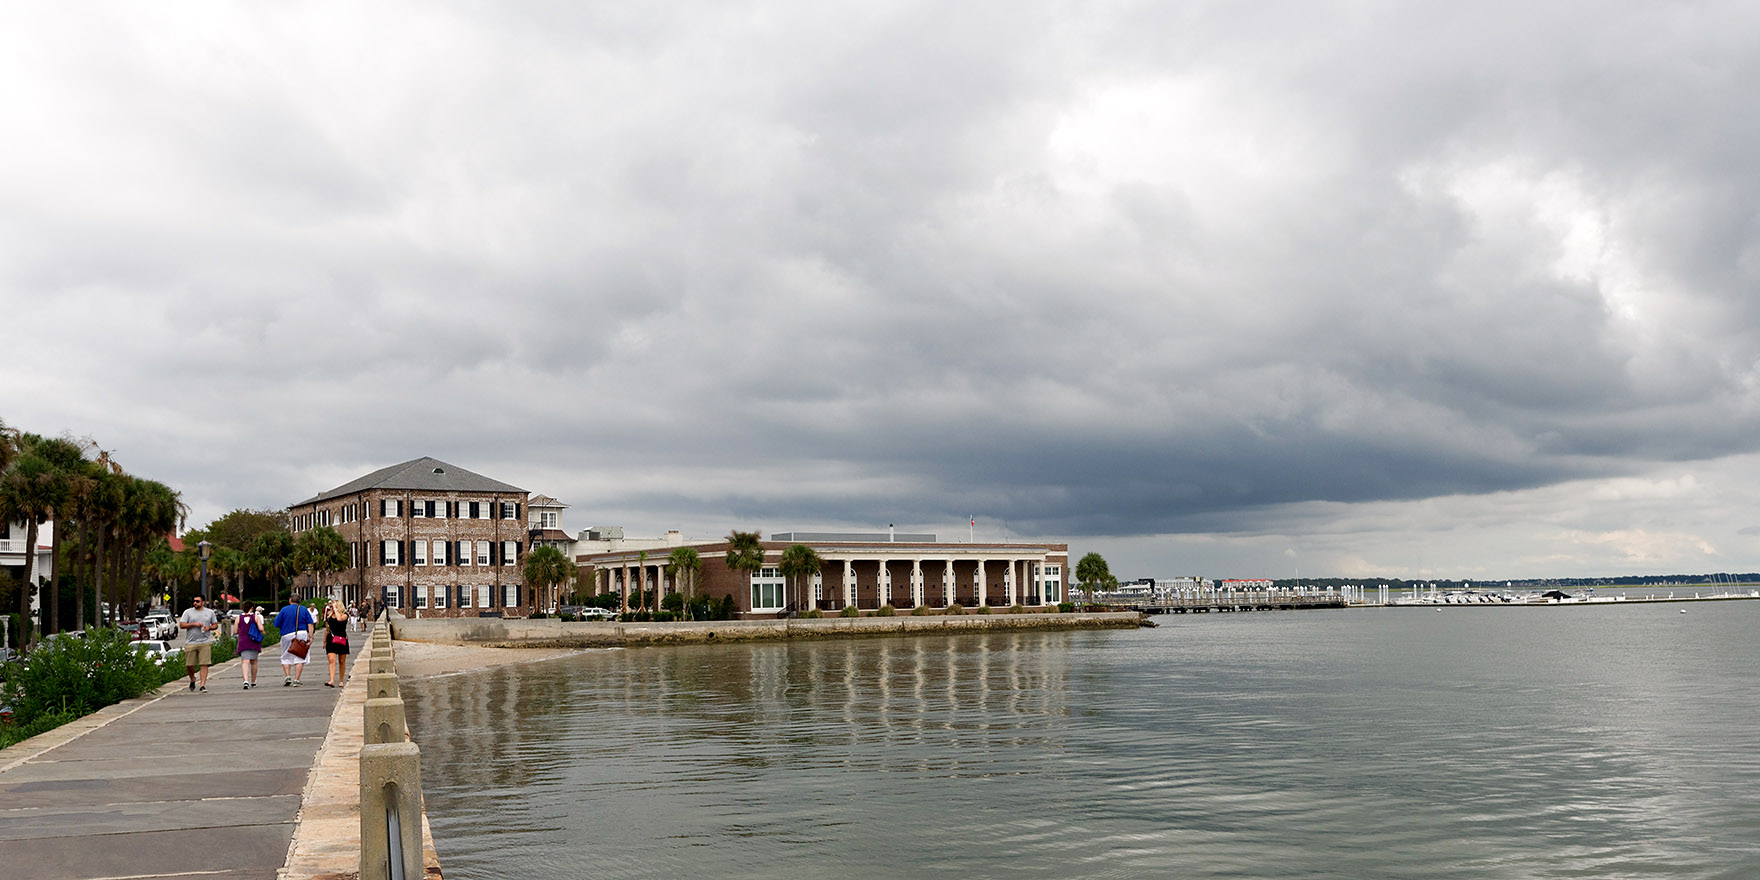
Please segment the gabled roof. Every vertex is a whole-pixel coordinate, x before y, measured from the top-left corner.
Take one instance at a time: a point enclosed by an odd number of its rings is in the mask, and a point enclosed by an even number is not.
[[[499,492],[522,493],[526,490],[481,475],[430,457],[423,457],[382,469],[300,502],[297,506],[323,501],[332,498],[372,490],[404,490],[442,492]]]
[[[552,497],[542,494],[530,496],[527,502],[527,507],[543,507],[566,508],[569,506]]]

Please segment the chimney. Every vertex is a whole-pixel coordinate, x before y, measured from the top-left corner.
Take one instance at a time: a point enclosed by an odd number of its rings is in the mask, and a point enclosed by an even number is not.
[[[895,528],[894,524],[889,524],[889,542],[895,542]]]

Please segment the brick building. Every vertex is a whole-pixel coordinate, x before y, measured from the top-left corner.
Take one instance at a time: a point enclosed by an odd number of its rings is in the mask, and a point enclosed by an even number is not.
[[[750,577],[726,566],[727,543],[693,543],[703,565],[696,579],[696,593],[713,597],[733,596],[741,617],[751,619],[772,618],[797,609],[790,606],[786,581],[779,569],[782,552],[794,542],[811,546],[823,560],[821,570],[804,589],[808,607],[834,613],[850,605],[867,611],[889,604],[897,609],[1026,605],[1031,606],[1056,605],[1068,596],[1068,544],[937,542],[933,535],[892,536],[887,534],[783,533],[763,542],[765,565]],[[666,571],[668,550],[649,550],[645,556],[633,550],[577,555],[576,562],[595,571],[599,591],[628,596],[633,588],[661,591],[661,596],[679,591],[676,577]]]
[[[321,578],[314,572],[302,572],[295,579],[295,595],[304,598],[327,596],[352,602],[367,598],[382,602],[412,616],[475,616],[485,614],[525,615],[530,598],[522,586],[521,566],[530,541],[526,517],[528,491],[425,456],[377,471],[289,507],[289,524],[296,540],[302,532],[328,525],[342,535],[350,547],[349,567]]]

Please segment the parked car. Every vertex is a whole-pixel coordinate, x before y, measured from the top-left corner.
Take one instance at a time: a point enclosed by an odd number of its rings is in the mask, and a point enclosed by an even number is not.
[[[169,641],[175,638],[177,631],[177,626],[168,611],[154,611],[148,613],[144,619],[148,629],[149,638]]]
[[[168,665],[173,662],[173,658],[182,654],[179,650],[172,647],[165,640],[145,640],[132,643],[135,650],[145,653],[152,657],[161,665]]]
[[[575,615],[578,620],[611,620],[617,617],[615,613],[607,609],[595,607],[583,607]]]

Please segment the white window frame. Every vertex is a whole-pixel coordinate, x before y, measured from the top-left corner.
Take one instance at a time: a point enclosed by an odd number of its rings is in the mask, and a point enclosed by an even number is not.
[[[517,546],[518,542],[510,540],[502,542],[502,562],[503,566],[512,566],[517,564]]]
[[[540,528],[549,529],[559,528],[559,512],[551,510],[547,510],[540,513]]]
[[[490,564],[491,550],[491,541],[474,541],[475,549],[475,564],[478,566],[487,566]]]
[[[426,502],[419,500],[412,501],[411,514],[412,518],[426,518]]]
[[[786,605],[786,579],[782,575],[779,567],[767,566],[753,572],[751,590],[751,611],[760,613],[781,611]]]
[[[475,604],[474,607],[485,608],[490,608],[492,595],[491,591],[492,587],[488,584],[478,584],[473,587],[471,591],[473,595]]]
[[[459,553],[459,557],[453,561],[455,565],[463,567],[471,566],[473,553],[470,548],[473,542],[467,541],[461,541],[463,547],[459,548],[464,552]]]
[[[383,540],[382,545],[382,551],[381,555],[384,567],[393,567],[401,564],[401,542],[394,540]]]
[[[503,607],[517,607],[518,589],[520,585],[514,584],[503,584]]]
[[[401,607],[400,603],[401,597],[401,586],[396,584],[387,584],[385,587],[385,602],[388,607],[396,608]]]
[[[473,597],[474,590],[466,589],[458,591],[458,608],[463,609],[475,607],[470,604]]]
[[[419,539],[412,542],[412,566],[426,566],[428,557],[428,541]]]
[[[432,593],[432,586],[426,584],[414,585],[414,608],[424,610],[429,608],[430,597]]]

